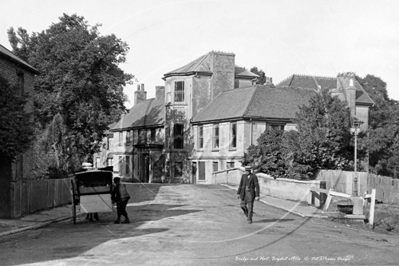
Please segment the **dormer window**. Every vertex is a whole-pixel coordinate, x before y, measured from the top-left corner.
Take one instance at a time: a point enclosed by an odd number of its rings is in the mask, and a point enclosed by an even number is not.
[[[174,102],[184,102],[184,81],[179,81],[175,82],[174,100]]]

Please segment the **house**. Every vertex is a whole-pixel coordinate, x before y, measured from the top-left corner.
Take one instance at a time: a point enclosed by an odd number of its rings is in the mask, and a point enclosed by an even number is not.
[[[156,86],[156,97],[151,99],[146,99],[146,92],[144,89],[144,84],[140,84],[135,92],[134,101],[134,105],[118,122],[113,124],[107,132],[101,152],[95,155],[94,161],[97,168],[108,166],[113,166],[114,172],[118,175],[135,181],[147,183],[160,182],[164,168],[165,161],[163,152],[164,146],[164,129],[165,107],[165,95],[163,86]]]
[[[108,140],[113,139],[114,146],[107,152],[107,156],[122,176],[143,182],[213,183],[212,173],[233,168],[240,167],[245,151],[251,144],[255,144],[259,136],[268,128],[277,128],[285,130],[295,129],[294,118],[299,106],[307,103],[318,89],[328,89],[333,94],[347,101],[354,114],[367,123],[368,109],[372,102],[368,95],[354,79],[351,73],[339,74],[337,78],[327,78],[293,75],[275,86],[270,82],[264,86],[256,84],[259,76],[235,64],[235,55],[231,53],[212,51],[177,69],[164,74],[165,85],[157,88],[156,98],[147,100],[143,85],[136,90],[135,106],[118,123],[110,128]],[[106,156],[94,158],[103,166],[110,165],[106,163]]]
[[[27,95],[28,99],[25,109],[28,112],[33,112],[33,103],[34,81],[35,75],[39,74],[38,70],[33,67],[15,55],[4,46],[0,45],[0,75],[8,81],[9,83],[18,87],[21,95]],[[2,171],[2,175],[0,179],[0,217],[9,217],[11,212],[10,208],[11,196],[10,191],[12,182],[15,182],[22,179],[29,178],[33,165],[33,158],[32,151],[28,151],[23,154],[19,155],[12,164],[11,167],[6,167],[7,169],[11,169],[11,173],[6,173]]]
[[[194,130],[194,139],[196,139],[195,154],[190,158],[193,164],[199,168],[196,174],[197,183],[212,183],[212,173],[233,168],[241,167],[241,162],[244,157],[245,152],[250,145],[255,144],[257,140],[264,131],[271,128],[286,130],[296,129],[293,120],[298,109],[298,105],[306,104],[314,93],[314,90],[293,88],[289,87],[285,88],[281,88],[265,85],[256,85],[248,87],[222,92],[210,105],[193,119],[192,123]]]
[[[336,78],[332,77],[324,77],[301,75],[292,75],[276,85],[279,87],[292,87],[312,89],[314,90],[323,89],[329,90],[333,96],[337,96],[342,101],[346,101],[351,111],[351,116],[354,117],[363,122],[361,126],[362,131],[368,128],[369,109],[374,103],[373,101],[361,85],[356,81],[354,72],[346,72],[344,73],[339,73]]]

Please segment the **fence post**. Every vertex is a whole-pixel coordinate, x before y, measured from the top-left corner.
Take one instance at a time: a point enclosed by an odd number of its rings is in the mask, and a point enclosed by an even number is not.
[[[369,224],[373,225],[374,223],[374,217],[375,203],[376,193],[376,189],[372,189],[371,194],[371,201],[369,215]]]

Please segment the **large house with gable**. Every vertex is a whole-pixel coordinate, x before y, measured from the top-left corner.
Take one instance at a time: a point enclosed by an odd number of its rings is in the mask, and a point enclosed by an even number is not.
[[[344,73],[332,78],[293,75],[275,86],[269,82],[264,85],[256,85],[258,76],[235,64],[235,54],[212,51],[182,67],[164,74],[165,85],[156,88],[156,98],[147,100],[143,85],[139,86],[135,94],[134,106],[124,117],[110,128],[105,147],[101,153],[95,155],[96,167],[114,166],[114,170],[123,177],[143,182],[213,183],[212,173],[229,169],[240,167],[245,151],[251,144],[255,144],[258,138],[266,129],[273,128],[291,130],[297,128],[293,121],[300,105],[307,104],[310,98],[320,89],[326,89],[347,102],[352,111],[352,115],[364,121],[363,127],[367,127],[368,117],[368,109],[373,103],[360,84],[355,81],[353,73]]]

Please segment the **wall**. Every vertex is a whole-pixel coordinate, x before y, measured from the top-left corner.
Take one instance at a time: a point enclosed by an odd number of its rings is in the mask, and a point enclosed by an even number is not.
[[[0,55],[0,73],[4,78],[8,80],[9,84],[16,85],[18,80],[17,71],[23,73],[24,81],[24,86],[23,90],[27,95],[28,100],[24,108],[26,112],[33,112],[34,107],[32,98],[34,91],[34,74],[18,66],[11,61],[5,59]],[[32,178],[31,172],[34,165],[34,158],[32,150],[27,150],[23,155],[19,156],[13,164],[12,169],[12,179],[14,180],[24,178]]]
[[[200,76],[192,79],[194,80],[192,81],[193,87],[192,107],[192,111],[193,117],[203,110],[206,105],[211,101],[211,76]]]
[[[298,180],[281,178],[275,179],[265,174],[259,173],[261,174],[257,174],[259,181],[260,190],[262,193],[273,197],[285,199],[302,202],[306,202],[309,204],[313,204],[320,207],[320,202],[316,199],[311,196],[310,189],[314,187],[320,188],[320,181],[316,180],[308,181],[302,181]]]
[[[43,210],[65,205],[72,202],[71,185],[71,178],[64,179],[34,180],[11,182],[11,205],[12,207],[8,213],[0,213],[0,218],[17,218],[36,211]]]
[[[360,129],[363,130],[367,130],[368,128],[369,109],[369,107],[367,106],[356,106],[356,118],[357,118],[364,123],[360,125]]]
[[[241,169],[239,168],[231,168],[233,169],[228,169],[223,171],[213,172],[212,174],[212,178],[211,183],[214,184],[239,184],[241,177],[243,173]]]
[[[207,124],[203,125],[204,148],[199,149],[198,144],[198,126],[193,126],[194,132],[195,152],[191,159],[193,162],[197,162],[198,166],[200,161],[205,162],[206,181],[198,181],[198,183],[206,183],[210,184],[214,182],[212,177],[213,171],[213,163],[218,161],[218,171],[227,170],[227,163],[234,163],[234,167],[239,167],[244,154],[244,128],[249,125],[243,121],[237,121],[237,148],[230,148],[230,122],[219,123],[219,149],[213,149],[213,124]],[[197,181],[199,176],[199,174],[197,170]]]
[[[311,195],[313,194],[309,192],[312,187],[320,188],[321,181],[317,180],[307,181],[303,181],[283,178],[275,179],[266,174],[258,173],[257,176],[259,181],[259,185],[261,194],[263,194],[274,197],[279,198],[296,201],[303,202],[317,206],[321,205],[319,200]],[[235,169],[213,173],[213,178],[212,183],[218,184],[223,183],[238,185],[241,177],[243,173],[243,168],[237,168]]]

